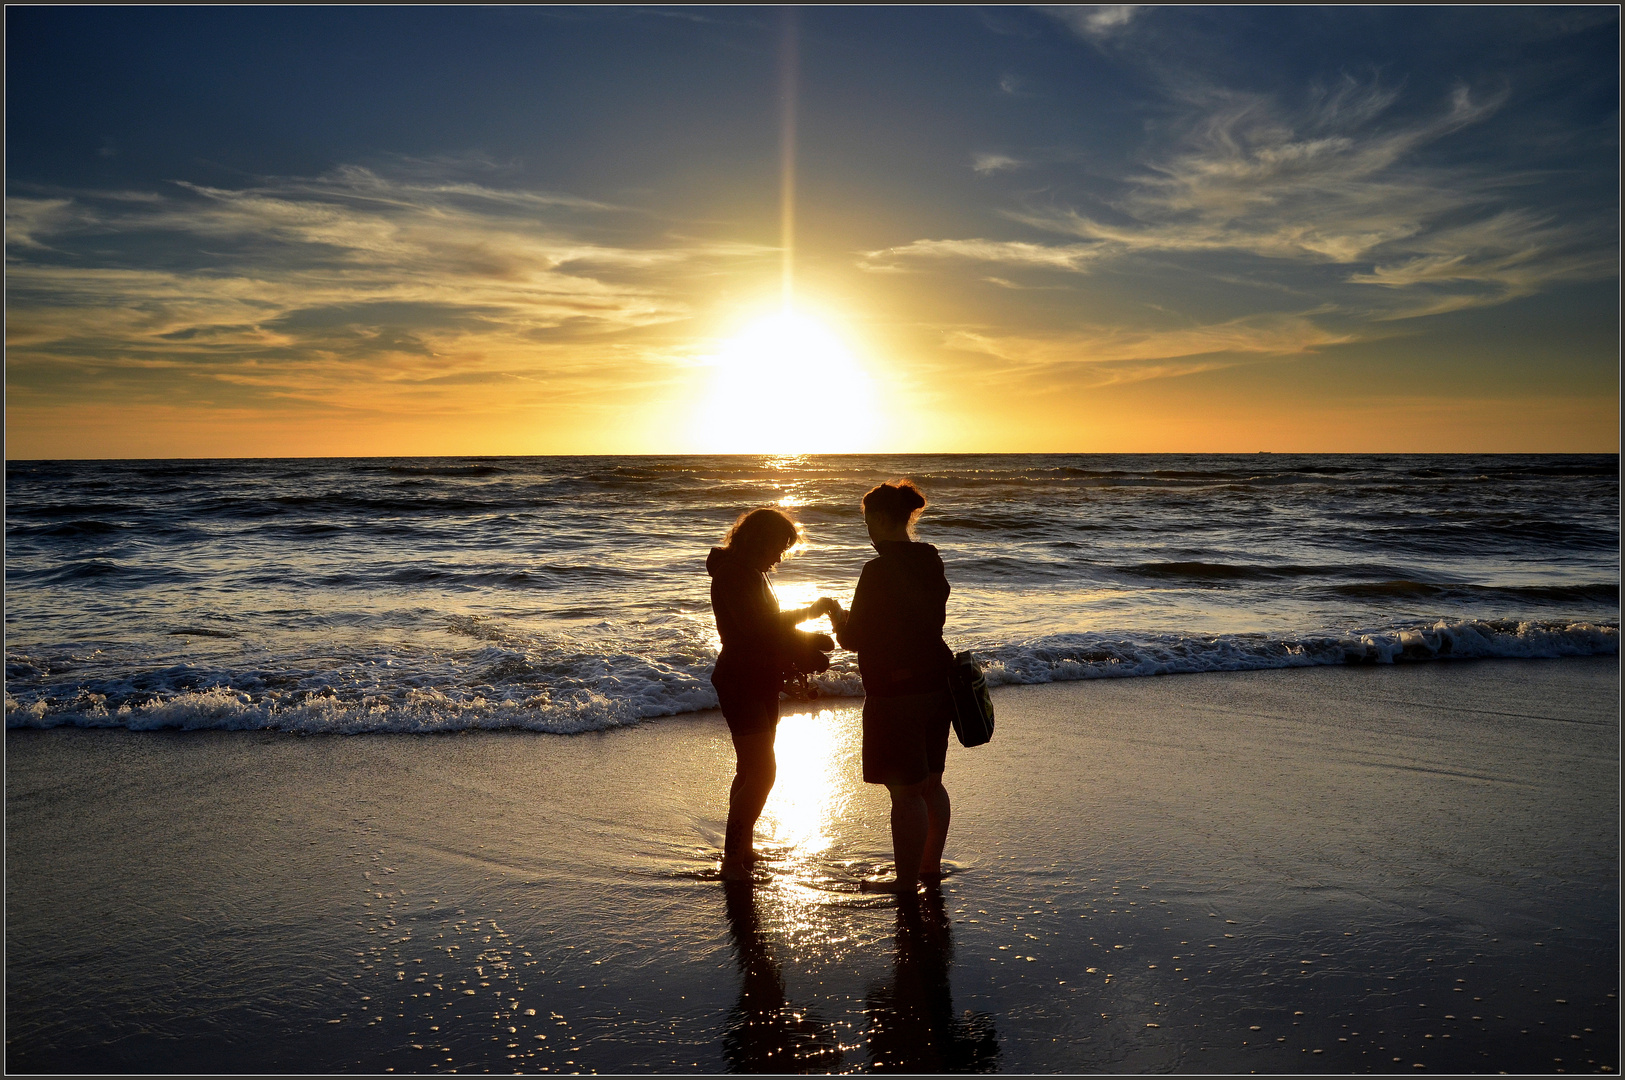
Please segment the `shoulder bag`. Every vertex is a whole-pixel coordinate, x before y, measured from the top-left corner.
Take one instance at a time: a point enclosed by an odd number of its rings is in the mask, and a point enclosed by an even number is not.
[[[972,747],[984,744],[991,740],[994,728],[994,712],[985,677],[978,663],[969,651],[955,654],[949,677],[949,685],[954,707],[953,725],[957,738],[963,746]]]

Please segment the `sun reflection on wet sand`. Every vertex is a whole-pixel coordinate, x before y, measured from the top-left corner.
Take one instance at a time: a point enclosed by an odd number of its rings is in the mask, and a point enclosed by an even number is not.
[[[772,847],[787,849],[782,857],[786,862],[801,863],[828,850],[832,844],[834,819],[845,811],[852,794],[853,772],[850,759],[853,754],[851,725],[837,724],[833,709],[794,713],[781,719],[775,744],[778,767],[777,779],[758,828]]]

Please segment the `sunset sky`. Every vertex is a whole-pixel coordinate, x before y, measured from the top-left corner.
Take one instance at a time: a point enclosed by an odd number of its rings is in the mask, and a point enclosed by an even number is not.
[[[1618,451],[1618,16],[1615,7],[1233,8],[179,8],[7,8],[7,453],[10,458],[863,451]]]

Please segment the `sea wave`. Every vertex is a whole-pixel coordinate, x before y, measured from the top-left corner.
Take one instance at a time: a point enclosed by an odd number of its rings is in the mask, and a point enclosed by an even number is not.
[[[1171,635],[1136,638],[1117,638],[1084,634],[982,649],[985,673],[991,685],[1038,683],[1108,677],[1126,677],[1319,666],[1409,663],[1448,659],[1541,659],[1618,654],[1618,625],[1560,621],[1442,620],[1430,624],[1367,632],[1292,638],[1259,634],[1241,634],[1192,637]]]
[[[138,586],[162,583],[178,583],[192,581],[196,575],[177,567],[121,561],[107,558],[89,558],[39,570],[10,570],[7,578],[17,581],[29,580],[41,582],[67,583],[93,581],[107,585]]]
[[[406,672],[398,682],[355,689],[346,681],[284,693],[266,689],[264,673],[177,671],[177,684],[136,694],[96,693],[80,686],[69,698],[6,692],[7,728],[112,727],[134,730],[271,730],[306,734],[433,733],[512,728],[563,735],[598,731],[717,707],[709,677],[710,657],[690,653],[658,662],[632,655],[546,657],[496,650],[479,655],[473,684],[425,686],[421,677]],[[992,686],[1332,665],[1397,664],[1452,659],[1553,658],[1618,654],[1618,624],[1555,621],[1443,620],[1432,623],[1370,631],[1288,637],[1256,634],[1200,635],[1062,635],[972,646]],[[862,698],[862,685],[847,655],[808,686],[817,701]],[[26,656],[8,657],[8,675],[24,680],[40,667]],[[459,632],[511,645],[476,620],[463,620]],[[809,707],[805,695],[786,704],[786,710]],[[151,672],[138,681],[150,688],[162,672]]]
[[[34,536],[60,538],[75,538],[100,536],[118,533],[136,527],[132,524],[112,522],[89,518],[42,525],[13,527],[11,534],[19,537]]]
[[[395,464],[382,466],[382,471],[395,475],[438,477],[446,476],[457,477],[479,477],[503,474],[508,471],[498,466],[486,464],[464,465],[419,465]],[[357,471],[375,471],[380,467],[367,465]]]
[[[1421,597],[1434,598],[1463,597],[1535,602],[1617,604],[1619,600],[1619,584],[1612,581],[1570,585],[1530,586],[1485,586],[1468,583],[1436,583],[1402,579],[1326,586],[1325,592],[1344,597],[1383,599],[1397,597]]]

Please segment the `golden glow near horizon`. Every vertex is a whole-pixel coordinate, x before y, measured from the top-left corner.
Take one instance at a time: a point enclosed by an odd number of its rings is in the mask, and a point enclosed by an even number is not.
[[[874,380],[842,342],[818,321],[793,309],[757,318],[723,343],[709,363],[709,380],[692,438],[697,450],[710,453],[844,453],[874,449],[877,433]]]

